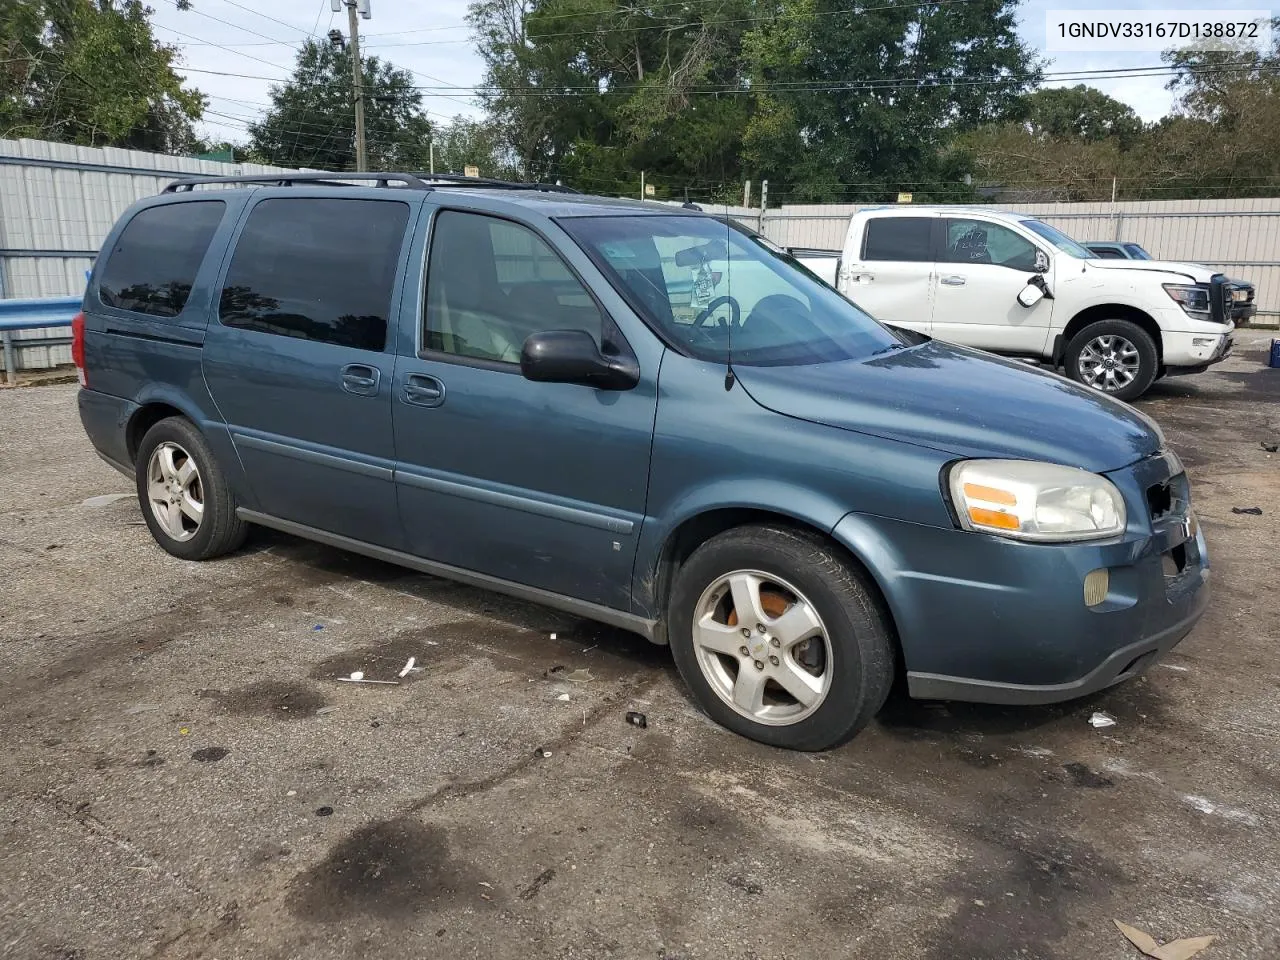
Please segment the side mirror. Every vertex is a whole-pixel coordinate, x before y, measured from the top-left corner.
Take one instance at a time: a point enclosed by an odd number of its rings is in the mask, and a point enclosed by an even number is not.
[[[1042,276],[1038,274],[1031,277],[1024,288],[1018,293],[1017,299],[1020,304],[1027,308],[1033,307],[1047,297],[1051,297],[1047,284]]]
[[[520,363],[523,376],[530,381],[579,384],[605,390],[629,390],[639,383],[639,367],[630,357],[609,357],[602,354],[593,338],[583,330],[558,330],[531,334],[523,344]]]
[[[1038,274],[1042,274],[1048,271],[1051,265],[1048,255],[1043,250],[1037,250],[1035,258],[1035,269]]]

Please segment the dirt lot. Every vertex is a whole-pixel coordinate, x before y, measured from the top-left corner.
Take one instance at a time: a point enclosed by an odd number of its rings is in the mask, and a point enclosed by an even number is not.
[[[1190,468],[1214,566],[1214,603],[1198,630],[1146,678],[1077,703],[1035,710],[892,701],[875,725],[847,747],[821,756],[784,753],[741,740],[709,723],[688,702],[666,651],[610,629],[282,536],[259,534],[241,554],[215,564],[183,564],[153,546],[133,499],[84,502],[131,486],[94,457],[77,421],[72,385],[0,390],[0,731],[0,956],[37,960],[148,958],[847,958],[931,960],[1137,958],[1111,923],[1117,917],[1164,939],[1215,934],[1203,960],[1280,957],[1280,606],[1274,601],[1280,525],[1280,458],[1259,446],[1280,439],[1280,372],[1264,368],[1264,335],[1244,334],[1236,357],[1212,374],[1163,382],[1144,403]],[[396,687],[336,682],[352,669],[392,676],[412,654],[424,668]],[[1099,708],[1118,718],[1116,727],[1095,731],[1086,721]],[[648,729],[626,725],[627,710],[647,713]],[[1263,516],[1232,514],[1232,506],[1262,506]]]

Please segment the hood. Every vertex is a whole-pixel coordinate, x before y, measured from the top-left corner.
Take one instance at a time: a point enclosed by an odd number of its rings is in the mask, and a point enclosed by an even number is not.
[[[734,366],[735,377],[758,404],[781,414],[838,428],[924,445],[960,457],[1032,459],[1074,466],[1100,473],[1121,468],[1158,451],[1165,443],[1157,425],[1136,409],[1052,374],[1016,362],[936,341],[867,359],[798,366]]]
[[[1178,262],[1110,259],[1099,258],[1083,261],[1091,268],[1098,268],[1106,270],[1137,271],[1174,274],[1197,283],[1208,283],[1218,272],[1202,265]]]

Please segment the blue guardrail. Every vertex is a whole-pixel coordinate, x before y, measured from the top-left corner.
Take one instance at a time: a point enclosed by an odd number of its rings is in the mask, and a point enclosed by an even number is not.
[[[75,314],[79,312],[84,297],[78,296],[25,299],[0,299],[0,331],[10,331],[69,326]]]

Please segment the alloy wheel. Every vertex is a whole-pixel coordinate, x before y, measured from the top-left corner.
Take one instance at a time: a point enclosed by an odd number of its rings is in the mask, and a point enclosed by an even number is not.
[[[695,607],[692,635],[697,662],[705,679],[718,696],[738,713],[758,723],[778,726],[796,723],[815,713],[830,691],[833,669],[831,644],[825,625],[811,602],[793,585],[773,575],[754,570],[737,570],[722,576],[705,589]]]

